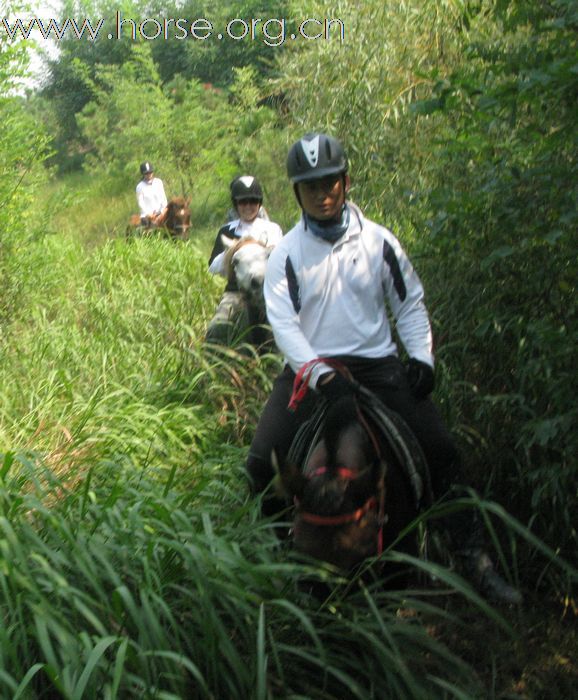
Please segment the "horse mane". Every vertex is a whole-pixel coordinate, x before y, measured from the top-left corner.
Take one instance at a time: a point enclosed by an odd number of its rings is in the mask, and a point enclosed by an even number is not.
[[[322,471],[317,478],[308,480],[303,495],[303,506],[320,514],[337,513],[343,507],[344,499],[357,498],[345,484],[340,473],[342,469],[353,470],[361,468],[360,477],[362,472],[366,474],[364,485],[371,474],[365,471],[365,467],[373,464],[376,457],[365,428],[361,423],[361,416],[355,395],[341,397],[328,407],[325,416],[318,449],[322,448],[313,461],[323,460],[321,464]]]
[[[251,237],[244,237],[241,238],[233,244],[226,250],[223,263],[224,267],[224,274],[228,281],[234,281],[235,273],[233,263],[233,259],[236,253],[242,248],[247,245],[254,244],[266,247],[266,245],[259,241]]]
[[[348,428],[359,423],[359,411],[355,397],[351,395],[342,397],[330,405],[327,412],[323,432],[323,438],[328,448],[328,466],[334,464],[340,435]]]

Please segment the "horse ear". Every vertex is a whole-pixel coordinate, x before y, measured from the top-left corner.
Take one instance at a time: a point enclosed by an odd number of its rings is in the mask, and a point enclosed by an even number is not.
[[[232,240],[228,237],[222,234],[220,238],[221,238],[221,241],[225,248],[229,248],[234,247],[232,246],[236,244],[236,242]]]
[[[287,462],[282,454],[273,448],[271,454],[271,463],[279,477],[278,481],[285,495],[291,497],[302,498],[306,483],[306,479],[301,470],[295,464]]]

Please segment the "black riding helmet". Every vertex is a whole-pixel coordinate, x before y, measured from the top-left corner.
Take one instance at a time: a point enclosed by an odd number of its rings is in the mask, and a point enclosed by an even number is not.
[[[255,177],[247,175],[236,177],[231,183],[230,188],[233,205],[240,201],[248,199],[256,199],[261,203],[263,200],[263,192],[260,183]]]
[[[141,163],[140,168],[141,175],[152,173],[154,169],[151,163],[147,161]]]
[[[287,159],[287,171],[290,181],[295,185],[301,181],[319,179],[331,175],[346,173],[348,168],[347,158],[342,144],[332,136],[322,133],[308,133],[301,139],[293,144],[289,151]]]

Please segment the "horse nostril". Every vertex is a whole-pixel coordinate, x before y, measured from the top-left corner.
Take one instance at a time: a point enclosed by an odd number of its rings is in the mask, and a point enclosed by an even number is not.
[[[253,291],[257,291],[261,288],[262,284],[263,283],[259,280],[254,278],[251,281],[251,288]]]

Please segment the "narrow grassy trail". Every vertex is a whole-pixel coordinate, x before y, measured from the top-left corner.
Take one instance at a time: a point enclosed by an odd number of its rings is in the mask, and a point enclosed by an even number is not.
[[[4,329],[1,370],[2,416],[0,440],[7,450],[13,445],[58,451],[67,440],[78,449],[90,443],[92,455],[103,431],[109,444],[126,447],[129,452],[149,434],[140,421],[164,424],[163,416],[163,393],[180,379],[185,365],[199,349],[206,321],[218,289],[207,274],[203,250],[197,245],[178,246],[163,240],[136,240],[127,244],[112,216],[107,227],[101,219],[104,204],[97,199],[90,210],[81,195],[65,201],[47,226],[51,233],[20,247],[13,262],[12,278],[18,281],[18,301],[9,324]],[[112,201],[109,212],[126,204]],[[60,220],[66,222],[59,231]]]
[[[103,195],[85,178],[49,185],[37,204],[42,228],[16,251],[10,270],[15,302],[0,338],[0,697],[127,698],[360,698],[509,698],[568,697],[576,676],[571,650],[577,639],[550,616],[484,609],[463,583],[449,577],[440,589],[391,592],[296,562],[260,516],[258,504],[249,498],[243,475],[243,461],[250,434],[280,361],[276,356],[261,358],[206,351],[201,340],[223,284],[208,275],[206,261],[215,227],[209,223],[186,244],[154,239],[124,240],[124,223],[133,206],[131,194]],[[297,585],[304,576],[334,581],[336,590],[325,602],[313,599]]]

